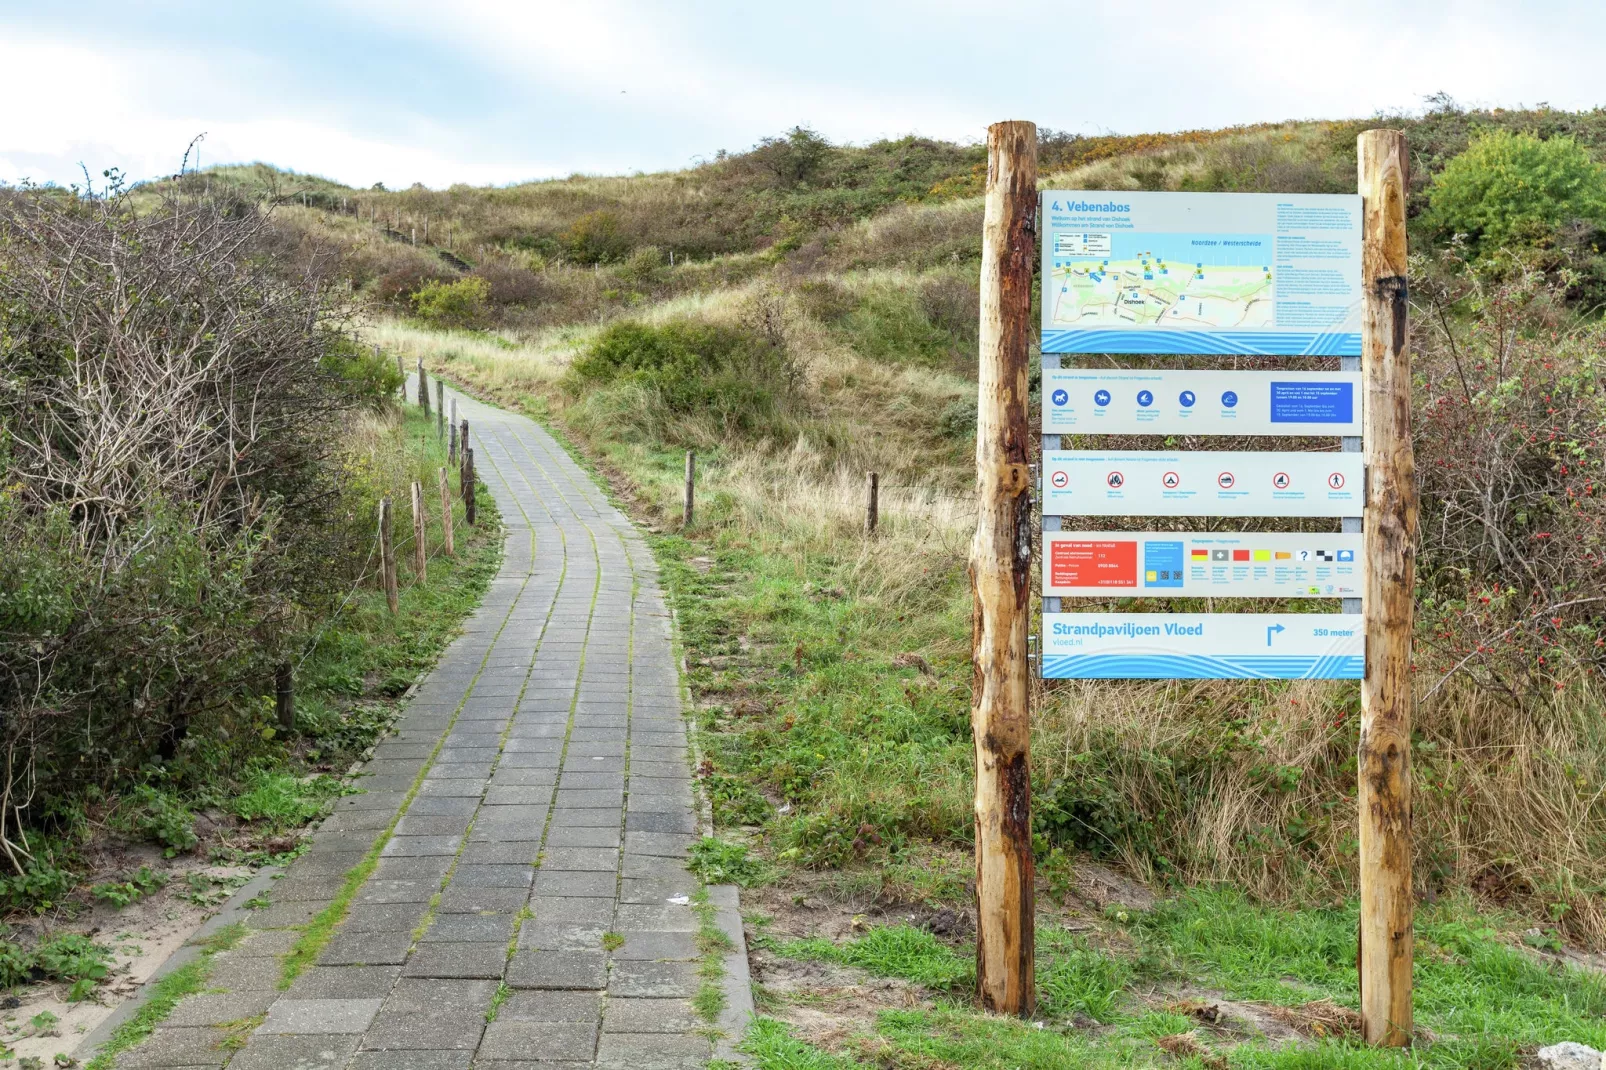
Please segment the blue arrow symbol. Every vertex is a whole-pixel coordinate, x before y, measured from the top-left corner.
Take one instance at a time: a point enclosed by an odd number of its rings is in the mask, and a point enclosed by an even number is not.
[[[1280,633],[1287,629],[1281,624],[1275,624],[1267,627],[1267,647],[1271,646],[1274,633]]]

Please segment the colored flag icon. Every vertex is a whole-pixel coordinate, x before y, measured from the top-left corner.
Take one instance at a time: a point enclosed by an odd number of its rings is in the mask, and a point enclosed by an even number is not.
[[[1194,560],[1209,560],[1210,552],[1206,549],[1196,548],[1191,551],[1191,558]]]
[[[1271,551],[1267,550],[1258,549],[1253,551],[1253,560],[1258,561],[1267,561],[1271,560]]]
[[[1211,552],[1211,560],[1218,561],[1224,562],[1229,560],[1230,556],[1229,551],[1224,550],[1215,550]]]
[[[1232,559],[1235,561],[1249,561],[1251,556],[1250,550],[1232,550]]]
[[[1292,553],[1285,551],[1275,551],[1275,560],[1290,560],[1292,557]]]

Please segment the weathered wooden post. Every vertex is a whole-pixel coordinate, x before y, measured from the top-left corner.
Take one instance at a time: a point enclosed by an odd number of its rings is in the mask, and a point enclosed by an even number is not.
[[[275,701],[277,718],[281,730],[287,733],[294,731],[294,708],[293,669],[288,661],[277,666],[275,674]]]
[[[418,392],[418,404],[426,417],[430,412],[430,404],[427,375],[421,355],[417,360]]]
[[[1359,188],[1363,199],[1362,273],[1362,353],[1364,444],[1367,475],[1363,620],[1366,642],[1358,765],[1360,929],[1359,969],[1362,1033],[1369,1043],[1408,1047],[1412,1038],[1413,900],[1410,761],[1412,709],[1411,646],[1413,628],[1414,548],[1418,511],[1411,432],[1411,384],[1407,329],[1408,290],[1405,215],[1408,163],[1406,139],[1398,130],[1366,130],[1358,139]]]
[[[396,566],[392,534],[392,502],[388,495],[381,499],[379,517],[379,531],[381,555],[382,582],[390,612],[394,615],[399,612],[399,597],[397,585]]]
[[[413,481],[411,485],[411,500],[414,542],[414,586],[423,586],[427,579],[427,560],[426,519],[421,481]]]
[[[463,452],[465,457],[463,493],[465,502],[465,520],[470,525],[475,525],[477,521],[476,484],[474,453],[472,447],[465,447]]]
[[[456,421],[449,422],[448,447],[448,459],[449,465],[455,465],[457,454],[457,438],[458,440]]]
[[[454,523],[451,493],[447,468],[443,466],[438,471],[439,492],[442,510],[443,549],[447,556],[455,559]],[[453,429],[455,438],[455,426]]]
[[[685,459],[685,467],[683,497],[683,527],[690,526],[693,520],[695,500],[694,495],[695,465],[695,452],[688,449]]]
[[[978,993],[984,1009],[1023,1016],[1034,1011],[1034,871],[1030,814],[1028,616],[1030,605],[1032,522],[1028,416],[1028,354],[1032,337],[1031,302],[1037,231],[1037,137],[1034,123],[1014,120],[989,126],[980,293],[980,354],[977,436],[978,521],[970,555],[970,576],[974,602],[972,723],[976,757],[975,836]]]
[[[436,395],[436,411],[438,435],[443,441],[445,437],[445,425],[446,411],[444,389],[444,381],[438,377],[435,381]]]
[[[867,500],[865,522],[866,534],[872,536],[876,534],[878,523],[878,473],[872,471],[868,473],[867,482]]]

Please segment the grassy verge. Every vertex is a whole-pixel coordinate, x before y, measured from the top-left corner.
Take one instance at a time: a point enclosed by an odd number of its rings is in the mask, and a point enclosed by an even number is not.
[[[1295,911],[1254,905],[1234,892],[1194,892],[1118,922],[1109,917],[1092,938],[1050,925],[1039,932],[1039,1006],[1032,1022],[982,1016],[972,1010],[969,949],[951,947],[909,926],[878,929],[851,942],[759,940],[780,959],[827,961],[917,985],[925,1005],[879,1010],[858,1028],[811,1045],[804,1036],[820,1027],[820,1005],[839,997],[839,979],[760,992],[767,1017],[756,1023],[743,1044],[762,1070],[950,1065],[981,1068],[1165,1065],[1174,1057],[1186,1065],[1278,1068],[1517,1067],[1539,1046],[1566,1040],[1606,1046],[1606,978],[1511,945],[1505,919],[1482,917],[1464,901],[1425,908],[1419,922],[1417,977],[1418,1050],[1410,1053],[1366,1048],[1355,1033],[1354,908]]]
[[[86,1070],[110,1070],[119,1054],[139,1044],[150,1036],[157,1024],[166,1018],[184,997],[204,991],[213,956],[234,946],[245,934],[245,927],[237,923],[220,930],[204,943],[199,957],[165,976],[155,984],[151,994],[138,1011],[118,1028],[110,1039],[87,1065]]]

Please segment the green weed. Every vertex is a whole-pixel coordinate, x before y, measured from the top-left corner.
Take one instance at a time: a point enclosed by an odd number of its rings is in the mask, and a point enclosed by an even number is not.
[[[720,840],[714,837],[705,837],[691,846],[689,867],[707,884],[735,883],[743,887],[751,887],[762,882],[769,870],[761,861],[751,855],[747,846]]]
[[[339,779],[331,776],[298,777],[286,772],[274,772],[259,768],[248,780],[245,791],[232,801],[231,808],[236,815],[247,821],[260,821],[270,829],[277,830],[300,826],[323,812],[328,800],[349,791]]]
[[[106,882],[92,886],[90,892],[93,897],[121,909],[159,890],[167,884],[169,878],[167,874],[159,874],[151,870],[149,866],[141,866],[128,880],[119,882]]]

